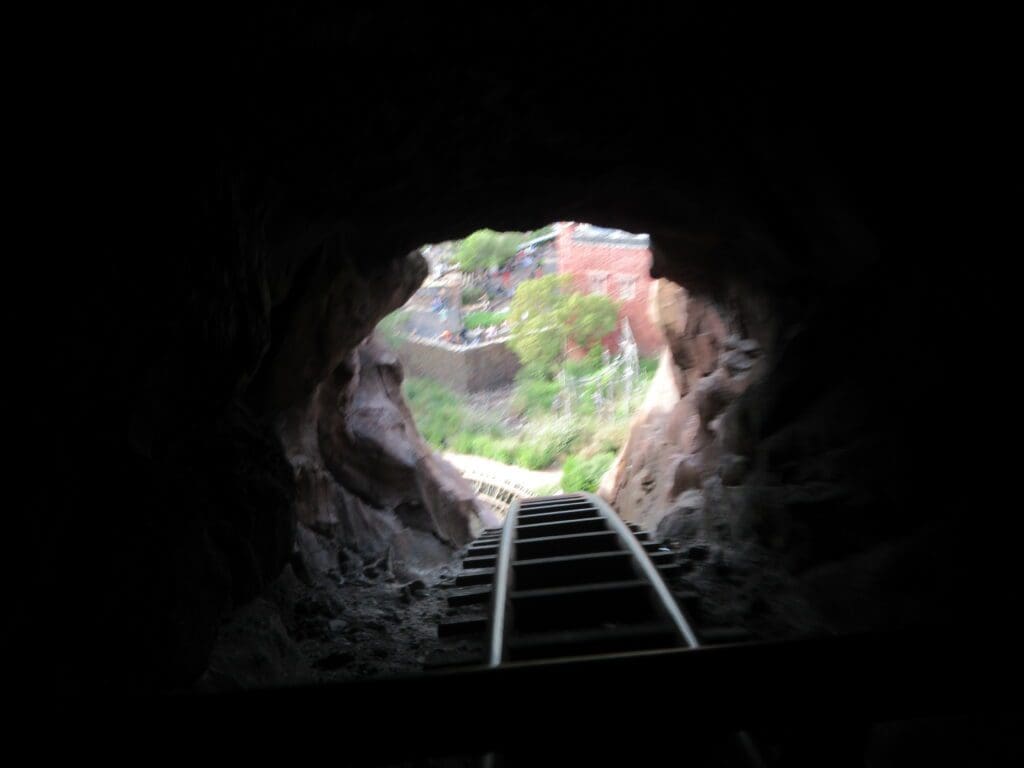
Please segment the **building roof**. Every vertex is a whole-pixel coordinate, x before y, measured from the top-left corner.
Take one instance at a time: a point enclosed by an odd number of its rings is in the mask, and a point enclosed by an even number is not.
[[[599,227],[593,225],[580,223],[576,226],[572,233],[572,239],[589,242],[597,242],[626,247],[647,248],[650,241],[649,234],[635,234],[616,229]]]
[[[552,240],[558,235],[555,231],[524,242],[519,245],[520,249],[527,248],[548,241]]]

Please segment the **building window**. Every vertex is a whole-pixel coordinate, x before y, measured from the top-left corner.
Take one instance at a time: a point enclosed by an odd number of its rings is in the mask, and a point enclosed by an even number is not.
[[[605,272],[587,271],[588,288],[588,292],[592,294],[596,293],[607,294],[607,280],[608,274]]]
[[[635,299],[638,281],[637,277],[628,275],[617,275],[616,279],[617,297],[623,300],[630,300]]]

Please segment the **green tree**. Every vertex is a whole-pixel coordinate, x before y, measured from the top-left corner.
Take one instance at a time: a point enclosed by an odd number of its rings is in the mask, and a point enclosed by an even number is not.
[[[563,467],[561,486],[564,492],[583,491],[594,492],[598,489],[602,477],[614,461],[616,453],[610,452],[604,452],[587,459],[575,455],[568,457]]]
[[[606,335],[616,328],[618,315],[618,305],[608,297],[602,294],[585,294],[574,292],[568,296],[566,312],[568,336],[586,353]]]
[[[551,379],[557,374],[565,357],[567,343],[571,340],[586,352],[616,327],[618,308],[615,302],[603,295],[586,295],[573,291],[569,275],[548,275],[521,283],[511,303],[508,315],[511,333],[510,344],[528,374]]]
[[[455,261],[463,271],[471,272],[496,267],[502,267],[515,256],[522,242],[526,239],[523,233],[515,232],[498,232],[488,229],[483,229],[475,232],[460,242],[455,254]]]

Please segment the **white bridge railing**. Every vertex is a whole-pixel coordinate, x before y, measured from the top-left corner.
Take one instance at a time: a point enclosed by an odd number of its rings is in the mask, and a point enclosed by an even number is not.
[[[503,517],[512,503],[518,499],[533,496],[536,491],[521,484],[489,473],[471,469],[459,469],[462,475],[474,488],[479,496]]]

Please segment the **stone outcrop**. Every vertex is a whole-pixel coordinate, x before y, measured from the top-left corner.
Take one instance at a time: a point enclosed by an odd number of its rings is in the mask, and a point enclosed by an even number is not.
[[[335,375],[320,383],[304,406],[289,410],[279,417],[278,427],[287,458],[296,472],[296,516],[301,529],[298,544],[309,565],[321,571],[346,570],[346,566],[387,558],[399,578],[412,579],[423,575],[420,571],[447,564],[452,549],[468,542],[480,529],[480,507],[474,492],[456,470],[428,447],[419,435],[401,393],[402,370],[394,352],[372,337],[351,351]]]
[[[651,295],[651,312],[668,341],[649,391],[632,421],[628,440],[603,479],[599,491],[624,518],[653,530],[666,518],[686,520],[685,529],[694,532],[703,507],[703,488],[710,483],[721,482],[736,485],[743,471],[745,458],[730,452],[726,446],[734,443],[724,418],[730,406],[756,378],[763,356],[759,343],[751,339],[741,339],[708,300],[688,295],[684,288],[660,279]]]
[[[388,353],[365,341],[380,318],[405,301],[427,274],[424,260],[416,253],[368,265],[336,236],[325,236],[314,247],[270,242],[264,229],[227,214],[216,228],[191,233],[202,246],[188,255],[180,269],[154,280],[153,301],[144,301],[138,287],[125,293],[119,313],[90,308],[91,296],[75,292],[63,305],[74,313],[84,338],[108,339],[108,346],[82,358],[64,377],[54,397],[69,404],[61,425],[49,429],[69,435],[51,447],[66,481],[45,491],[42,507],[72,504],[96,512],[48,519],[55,543],[48,557],[75,575],[69,621],[90,629],[82,646],[95,662],[87,668],[62,655],[54,671],[59,688],[72,691],[102,668],[106,686],[151,688],[177,684],[202,674],[224,618],[267,590],[289,562],[313,574],[385,557],[393,575],[411,577],[437,567],[472,533],[477,513],[472,493],[450,467],[424,447],[400,398],[401,369]],[[102,540],[102,558],[81,542]],[[224,213],[228,201],[212,199],[210,211]],[[96,604],[84,597],[93,592],[111,597]],[[120,280],[142,279],[126,270]],[[174,293],[180,302],[155,300]],[[94,400],[71,393],[94,392]]]
[[[956,557],[957,509],[934,499],[931,503],[944,514],[932,518],[899,479],[931,474],[921,461],[945,462],[939,443],[909,455],[900,446],[917,440],[911,429],[929,433],[904,389],[873,368],[892,360],[874,341],[886,338],[884,321],[875,308],[857,305],[844,291],[814,304],[813,319],[787,324],[783,304],[770,311],[766,296],[734,284],[728,292],[694,295],[662,281],[650,306],[669,342],[648,397],[632,423],[628,441],[602,481],[600,492],[625,517],[695,550],[690,577],[723,620],[757,628],[767,637],[791,633],[859,631],[942,620],[941,594],[960,593],[978,577],[966,560]],[[950,554],[942,573],[917,572],[901,563],[925,560],[931,546]],[[910,326],[916,321],[908,307],[890,307],[889,324],[898,316]],[[917,484],[913,492],[935,499],[931,489]],[[673,263],[664,267],[680,279],[686,272]],[[906,422],[895,403],[915,420]]]

